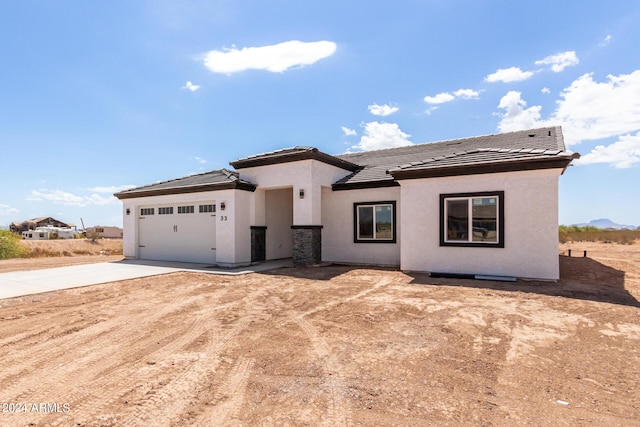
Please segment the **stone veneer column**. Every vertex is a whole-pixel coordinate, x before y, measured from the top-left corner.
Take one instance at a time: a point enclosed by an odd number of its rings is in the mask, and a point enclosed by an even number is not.
[[[266,226],[251,226],[251,262],[265,261],[266,257]]]
[[[321,237],[322,225],[293,225],[292,227],[293,251],[293,264],[297,266],[305,266],[317,264],[321,263]]]

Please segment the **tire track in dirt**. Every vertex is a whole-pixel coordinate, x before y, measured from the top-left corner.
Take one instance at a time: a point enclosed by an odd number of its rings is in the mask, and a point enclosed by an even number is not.
[[[255,360],[241,357],[239,361],[235,364],[226,380],[222,384],[215,396],[215,400],[221,402],[205,413],[198,418],[194,425],[200,425],[204,426],[217,425],[240,424],[239,420],[240,412],[246,391],[248,381]]]
[[[85,387],[80,390],[69,400],[75,413],[99,413],[112,402],[121,398],[131,391],[132,386],[129,378],[139,376],[140,366],[125,362],[108,366],[98,373],[94,373],[94,379],[89,387]],[[123,356],[123,360],[129,360],[134,359],[139,360],[143,358],[154,361],[153,365],[157,364],[156,360],[163,362],[175,355],[175,353],[191,345],[204,334],[210,332],[214,329],[212,323],[216,319],[211,319],[218,311],[228,308],[238,302],[231,302],[197,312],[195,321],[191,324],[180,324],[180,330],[187,332],[167,336],[176,336],[171,341],[151,353],[147,353],[149,346],[142,343]],[[106,390],[107,392],[97,397],[92,390]],[[110,396],[108,400],[104,399],[103,395]],[[155,341],[159,337],[152,337],[151,341]]]
[[[149,326],[171,313],[178,312],[193,304],[196,298],[191,298],[175,304],[169,304],[163,309],[150,315],[145,311],[139,312],[137,317],[133,317],[125,327],[119,327],[121,322],[117,318],[92,325],[77,332],[66,336],[57,342],[55,347],[49,342],[44,342],[32,349],[33,358],[40,360],[54,361],[55,365],[51,364],[39,368],[48,372],[45,383],[41,381],[35,384],[27,375],[25,380],[19,380],[3,391],[3,398],[7,400],[21,401],[28,397],[36,396],[47,396],[62,384],[67,388],[92,372],[95,374],[104,369],[103,361],[114,359],[113,364],[107,364],[107,367],[117,364],[119,360],[125,360],[141,348],[147,347],[156,337],[139,337],[140,330],[148,330]],[[23,372],[30,372],[33,368],[31,360],[27,355],[18,355],[24,357],[24,362],[15,364],[12,371],[18,375]],[[119,337],[125,337],[117,345],[113,345],[114,332]],[[68,360],[67,353],[75,351],[74,360]],[[11,375],[5,375],[0,381],[4,381]],[[78,348],[84,349],[78,354]],[[78,373],[83,375],[73,375]]]
[[[164,309],[149,313],[148,311],[132,310],[122,316],[129,319],[128,324],[122,328],[122,318],[108,319],[98,323],[94,323],[77,331],[72,330],[64,335],[42,341],[35,345],[28,347],[28,351],[17,351],[10,355],[3,355],[3,363],[11,368],[4,370],[0,382],[4,381],[13,376],[18,376],[22,373],[32,371],[34,367],[34,361],[45,361],[57,360],[64,357],[69,351],[75,351],[79,348],[86,350],[80,355],[80,359],[88,353],[101,354],[94,351],[91,345],[97,339],[104,338],[113,330],[117,330],[120,334],[129,333],[131,342],[139,337],[135,332],[141,331],[143,325],[152,323],[165,316],[175,311],[180,311],[198,299],[194,297],[172,304],[168,304]],[[55,340],[56,346],[51,345],[51,339]],[[112,343],[107,341],[105,344],[110,347]]]
[[[392,280],[386,277],[379,281],[374,285],[358,293],[346,298],[328,302],[324,304],[320,305],[313,309],[307,311],[301,314],[301,316],[306,316],[317,313],[317,312],[329,309],[341,304],[347,303],[357,299],[359,299],[389,284]]]
[[[209,374],[214,373],[219,363],[219,356],[232,340],[245,329],[249,326],[253,319],[247,316],[243,318],[219,340],[212,338],[205,352],[199,354],[197,359],[185,370],[170,380],[166,385],[162,386],[146,400],[136,407],[133,413],[122,425],[130,426],[169,425],[173,419],[183,411],[185,406],[189,404],[189,399],[198,385],[208,381]]]
[[[330,426],[351,426],[353,424],[350,418],[350,404],[344,398],[348,391],[346,384],[340,374],[340,365],[333,356],[330,349],[312,325],[304,319],[304,314],[296,316],[291,316],[290,319],[297,324],[307,337],[312,344],[313,350],[317,357],[323,364],[326,370],[323,382],[328,389],[328,403],[329,403],[327,416],[323,421],[323,425]]]

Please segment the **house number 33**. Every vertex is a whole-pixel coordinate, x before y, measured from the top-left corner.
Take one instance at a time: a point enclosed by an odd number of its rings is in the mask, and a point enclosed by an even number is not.
[[[220,216],[221,221],[227,221],[227,216]]]

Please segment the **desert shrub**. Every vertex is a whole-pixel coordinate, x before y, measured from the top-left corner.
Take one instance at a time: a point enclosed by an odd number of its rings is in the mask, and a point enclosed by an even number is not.
[[[5,259],[26,257],[29,253],[29,249],[24,245],[23,245],[21,237],[17,234],[8,230],[0,230],[0,259]]]
[[[560,243],[575,242],[598,242],[624,244],[631,244],[640,239],[640,230],[624,230],[602,229],[591,226],[567,226],[561,225],[559,228],[559,239]]]

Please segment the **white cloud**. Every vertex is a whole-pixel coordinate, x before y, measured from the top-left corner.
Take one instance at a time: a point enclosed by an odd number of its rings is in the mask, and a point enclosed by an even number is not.
[[[449,102],[454,100],[455,98],[456,97],[447,92],[443,92],[433,96],[425,96],[424,101],[429,104],[440,104]]]
[[[206,164],[207,162],[207,160],[199,157],[197,156],[193,159],[195,159],[197,163],[202,164]]]
[[[345,136],[353,136],[357,135],[357,132],[354,130],[344,126],[341,126],[341,129]]]
[[[2,204],[0,204],[0,216],[7,216],[19,213],[20,212],[19,210],[8,205]]]
[[[501,98],[498,108],[504,109],[505,113],[501,116],[501,120],[498,127],[501,132],[508,132],[533,128],[541,126],[540,106],[533,106],[526,109],[526,103],[521,97],[521,93],[516,91],[509,91],[506,95]]]
[[[368,105],[368,109],[371,114],[378,116],[387,116],[392,114],[398,111],[400,109],[397,107],[391,106],[387,104],[381,105],[376,104]]]
[[[567,144],[574,144],[587,140],[595,140],[629,133],[640,129],[640,70],[636,70],[630,74],[617,76],[607,75],[607,81],[600,83],[593,80],[592,74],[586,74],[578,78],[567,88],[562,91],[561,95],[562,99],[557,102],[558,106],[550,120],[563,125]]]
[[[549,94],[551,92],[549,88],[547,87],[543,87],[541,90],[541,92],[545,94]]]
[[[126,190],[135,187],[134,185],[122,185],[120,186],[101,186],[89,188],[87,190],[92,192],[99,193],[104,193],[111,194]]]
[[[185,85],[185,86],[182,87],[182,89],[187,89],[193,92],[194,92],[200,88],[200,85],[194,85],[191,81],[187,81]]]
[[[51,190],[41,189],[39,190],[32,190],[31,194],[27,198],[27,200],[36,201],[47,201],[56,204],[71,206],[105,205],[119,202],[114,196],[103,196],[95,193],[88,196],[80,196],[59,190]]]
[[[528,71],[523,71],[517,67],[513,67],[505,69],[500,69],[493,73],[485,77],[485,81],[490,82],[504,82],[506,83],[511,82],[522,81],[527,79],[533,76],[534,72]]]
[[[540,106],[532,106],[526,109],[526,103],[521,97],[521,93],[512,91],[506,94],[500,101],[499,108],[506,110],[497,128],[504,132],[545,126],[562,125],[565,142],[568,146],[589,140],[595,140],[612,137],[635,131],[640,130],[640,69],[630,74],[615,76],[611,75],[607,76],[607,81],[600,83],[593,80],[592,74],[586,74],[573,81],[571,85],[562,91],[555,111],[548,120],[541,120]]]
[[[264,70],[272,72],[283,72],[291,68],[312,64],[321,59],[331,56],[336,50],[336,44],[330,41],[304,42],[294,40],[273,45],[257,47],[246,47],[239,50],[234,47],[229,49],[208,51],[204,56],[204,64],[211,72],[227,74],[251,69]]]
[[[578,165],[585,165],[597,163],[606,163],[621,169],[630,167],[640,163],[640,131],[634,135],[629,134],[620,136],[616,142],[608,146],[598,145],[589,153],[583,156],[574,162]]]
[[[479,92],[471,89],[460,89],[456,91],[452,94],[457,97],[465,99],[477,99],[479,96]]]
[[[612,39],[612,37],[611,35],[607,35],[599,45],[599,46],[603,47],[609,45]]]
[[[409,139],[410,135],[402,131],[396,123],[377,122],[369,122],[364,125],[364,133],[359,143],[351,148],[367,151],[411,145],[412,143]]]
[[[559,72],[563,71],[567,67],[576,65],[580,62],[575,52],[576,51],[568,51],[548,56],[541,60],[535,61],[535,65],[551,65],[552,72]]]
[[[434,96],[426,96],[424,99],[425,102],[432,105],[436,105],[445,103],[453,101],[457,98],[468,99],[478,99],[479,95],[479,92],[472,89],[462,89],[462,88],[452,93],[447,92],[443,92],[438,94]],[[429,114],[438,107],[434,107],[427,110],[426,114]]]

